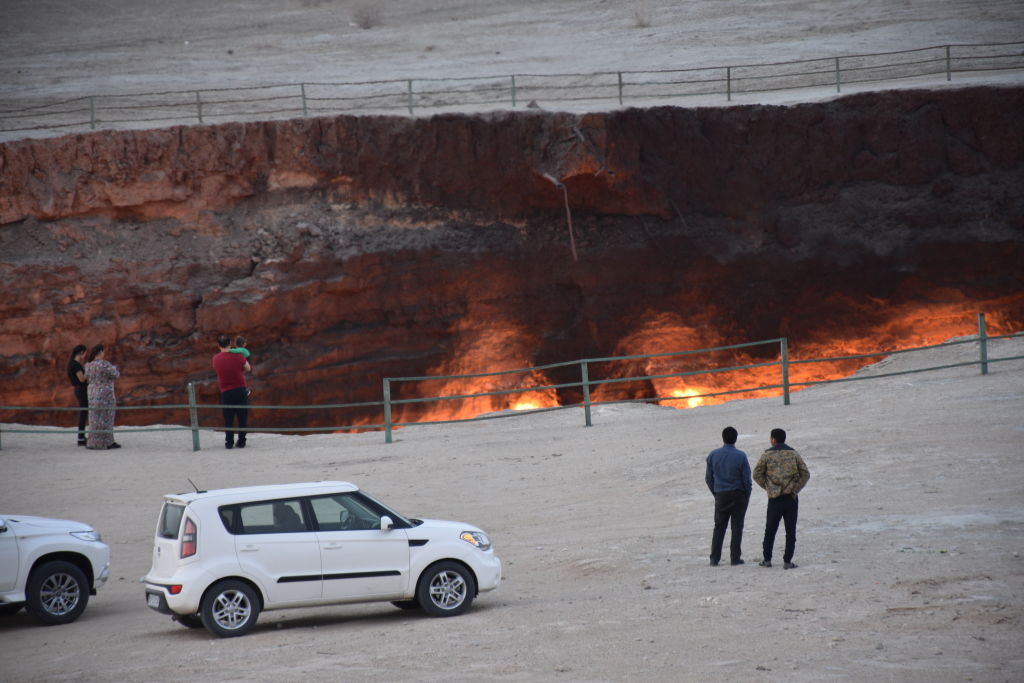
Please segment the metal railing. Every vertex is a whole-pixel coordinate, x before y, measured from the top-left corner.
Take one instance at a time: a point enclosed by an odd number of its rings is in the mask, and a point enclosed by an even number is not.
[[[528,368],[464,375],[387,378],[383,379],[383,399],[379,401],[333,404],[276,406],[270,405],[250,405],[251,410],[301,411],[353,408],[380,408],[383,412],[383,422],[320,427],[247,427],[244,431],[252,433],[303,433],[384,430],[385,443],[393,443],[393,430],[397,428],[491,420],[568,409],[583,409],[585,426],[592,426],[592,407],[599,405],[634,403],[667,403],[778,390],[785,405],[790,405],[792,390],[815,385],[866,380],[969,366],[979,366],[981,375],[988,374],[990,365],[997,362],[1024,359],[1024,355],[990,358],[987,345],[993,340],[1024,337],[1024,332],[995,336],[988,336],[984,314],[977,314],[978,335],[939,344],[861,354],[795,360],[789,358],[787,337],[690,351],[585,359]],[[528,410],[508,411],[466,418],[401,422],[392,420],[394,406],[456,401],[505,395],[526,394],[560,389],[580,389],[582,402]],[[779,368],[778,383],[683,396],[650,396],[628,399],[592,400],[592,388],[620,383],[684,378],[775,366]],[[854,375],[833,379],[802,381],[790,381],[791,367],[805,364],[856,361],[954,346],[963,344],[979,344],[979,359],[947,364],[860,376]],[[655,374],[598,378],[590,377],[590,368],[596,364],[641,361],[728,352],[763,345],[779,345],[778,359],[759,363]],[[462,380],[527,374],[578,366],[580,381],[532,386],[518,386],[482,392],[398,399],[393,396],[393,387],[402,383],[417,383],[428,381]],[[236,406],[196,403],[194,384],[188,383],[188,403],[136,406],[118,406],[115,410],[188,410],[189,426],[135,427],[93,431],[99,433],[186,431],[191,432],[193,451],[200,450],[199,432],[242,431],[200,425],[198,414],[199,409],[219,409]],[[0,411],[81,411],[78,407],[44,407],[0,406]],[[77,429],[32,429],[18,427],[1,430],[11,433],[77,433]]]
[[[624,70],[589,73],[523,74],[453,78],[414,78],[352,82],[311,82],[228,88],[200,88],[192,90],[85,96],[56,101],[34,101],[20,107],[0,106],[0,138],[16,139],[10,134],[44,131],[57,136],[78,129],[144,128],[232,121],[286,119],[345,114],[415,113],[454,110],[482,111],[522,107],[533,102],[623,106],[635,102],[667,101],[696,96],[724,97],[729,102],[734,96],[823,87],[841,93],[844,86],[901,81],[916,78],[942,78],[950,82],[954,74],[1024,70],[1024,42],[943,45],[902,51],[838,56],[784,62],[657,70]]]

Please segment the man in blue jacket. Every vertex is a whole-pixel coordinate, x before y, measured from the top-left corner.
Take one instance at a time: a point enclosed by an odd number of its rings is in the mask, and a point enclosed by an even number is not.
[[[707,456],[705,480],[715,499],[714,526],[710,559],[710,566],[717,566],[721,558],[722,547],[727,526],[731,526],[730,564],[734,566],[744,564],[741,555],[741,547],[744,519],[752,489],[751,471],[746,453],[734,447],[738,436],[736,428],[729,426],[722,431],[723,446],[714,450]]]

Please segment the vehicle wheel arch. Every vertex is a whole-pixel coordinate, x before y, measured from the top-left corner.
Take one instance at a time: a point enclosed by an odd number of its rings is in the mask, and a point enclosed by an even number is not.
[[[429,563],[422,568],[416,578],[415,587],[417,589],[426,574],[434,567],[439,564],[447,562],[458,564],[462,567],[469,573],[473,580],[474,588],[474,592],[472,597],[476,598],[479,594],[479,578],[471,566],[463,560],[455,557],[443,557],[435,560]]]
[[[254,592],[259,603],[259,611],[264,611],[266,600],[262,590],[258,584],[251,579],[244,576],[235,575],[220,576],[211,581],[204,589],[200,601],[201,605],[207,594],[216,586],[224,581],[239,581],[249,586]]]
[[[85,575],[91,594],[95,594],[95,580],[94,573],[91,561],[84,555],[78,553],[67,551],[59,551],[44,554],[34,560],[30,569],[26,577],[26,584],[40,567],[50,562],[57,561],[63,561],[74,565]]]

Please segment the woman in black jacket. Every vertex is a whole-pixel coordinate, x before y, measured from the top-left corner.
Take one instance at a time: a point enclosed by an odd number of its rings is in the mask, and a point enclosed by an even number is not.
[[[87,346],[79,344],[74,347],[69,358],[67,373],[80,409],[78,413],[78,446],[85,446],[87,441],[85,432],[88,414],[87,382],[82,362],[87,351]]]

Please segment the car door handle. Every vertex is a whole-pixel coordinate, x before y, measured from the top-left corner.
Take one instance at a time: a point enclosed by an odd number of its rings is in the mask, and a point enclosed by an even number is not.
[[[259,550],[259,546],[253,545],[247,545],[240,548],[240,552],[254,552]]]
[[[343,544],[337,543],[329,543],[322,546],[322,549],[327,550],[335,550],[343,548]]]

